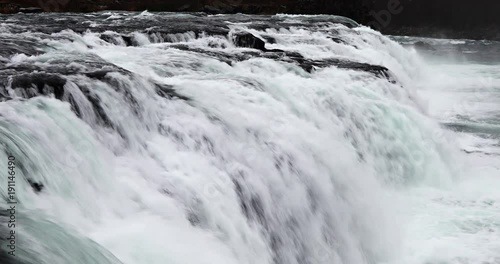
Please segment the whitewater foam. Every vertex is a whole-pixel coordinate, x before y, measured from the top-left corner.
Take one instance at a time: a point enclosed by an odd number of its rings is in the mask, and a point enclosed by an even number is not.
[[[5,160],[8,152],[19,160],[20,211],[39,229],[48,227],[54,239],[46,241],[33,227],[21,230],[31,239],[21,241],[22,245],[33,245],[31,253],[26,255],[26,263],[146,263],[402,263],[440,263],[463,257],[468,261],[495,259],[495,244],[480,250],[477,243],[493,237],[485,233],[474,236],[446,231],[457,215],[471,212],[448,204],[454,200],[471,200],[484,185],[495,181],[485,176],[479,181],[464,177],[460,149],[455,146],[455,134],[443,130],[423,101],[429,93],[420,92],[431,78],[425,64],[415,51],[409,51],[390,39],[366,27],[349,28],[330,17],[323,23],[303,22],[305,26],[274,24],[265,29],[243,23],[252,16],[217,16],[201,17],[145,13],[133,16],[134,23],[197,19],[219,26],[220,21],[235,20],[219,35],[196,31],[174,32],[144,32],[118,18],[116,22],[126,29],[97,28],[96,32],[71,29],[36,35],[45,46],[42,54],[22,54],[11,56],[6,66],[20,71],[29,66],[64,78],[63,95],[58,99],[56,93],[33,87],[36,97],[28,98],[24,88],[8,83],[5,88],[14,99],[0,103],[0,139],[3,143],[0,158]],[[343,68],[332,65],[305,70],[299,63],[283,60],[287,52],[312,61],[335,59],[388,67],[393,80],[356,68]],[[239,47],[232,37],[243,30],[266,42],[267,51]],[[481,205],[499,197],[490,196],[477,200],[477,214],[490,213],[490,205]],[[39,194],[33,192],[26,178],[44,183],[45,189]],[[444,229],[429,225],[442,217]],[[97,13],[103,19],[125,13]],[[59,243],[77,243],[78,247],[62,248]],[[448,255],[433,251],[432,247],[445,248]],[[472,229],[478,226],[465,221],[458,223]],[[4,187],[6,170],[2,170],[0,185]],[[279,49],[281,56],[265,57]],[[487,217],[488,221],[496,216],[494,211]],[[456,235],[453,241],[445,240],[450,235]]]

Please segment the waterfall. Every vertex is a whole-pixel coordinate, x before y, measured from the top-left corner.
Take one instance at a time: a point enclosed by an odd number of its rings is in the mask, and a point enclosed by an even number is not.
[[[456,166],[458,150],[446,140],[445,132],[428,114],[416,91],[420,79],[426,74],[424,62],[418,55],[377,32],[344,18],[332,16],[211,16],[176,14],[93,13],[89,14],[36,14],[25,21],[0,19],[0,43],[5,44],[0,53],[0,164],[1,208],[8,208],[8,170],[5,165],[10,156],[15,157],[16,189],[16,258],[6,255],[5,263],[72,264],[107,263],[192,263],[359,264],[390,263],[397,260],[402,249],[402,219],[394,194],[417,186],[446,187],[453,183],[458,174]],[[6,222],[9,216],[2,215],[2,237],[8,237]]]

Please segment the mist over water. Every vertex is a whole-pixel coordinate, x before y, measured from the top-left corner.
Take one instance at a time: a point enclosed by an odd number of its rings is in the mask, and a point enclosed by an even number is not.
[[[500,211],[498,205],[498,195],[500,160],[500,114],[500,76],[498,71],[500,63],[499,51],[500,43],[492,41],[447,40],[401,37],[393,38],[404,44],[420,42],[429,43],[431,48],[419,49],[419,54],[425,59],[427,71],[432,72],[427,80],[420,83],[418,93],[425,102],[429,116],[438,121],[445,130],[452,131],[450,143],[460,148],[465,155],[453,165],[461,168],[458,180],[447,189],[438,189],[418,188],[412,191],[413,205],[409,211],[412,218],[409,236],[414,238],[413,255],[418,257],[416,263],[427,261],[434,263],[498,263],[500,259],[498,250],[500,243],[498,238]]]
[[[500,197],[498,193],[500,164],[500,78],[497,57],[479,55],[492,51],[499,43],[449,40],[426,40],[436,51],[420,51],[405,45],[423,40],[384,36],[345,18],[330,16],[266,16],[107,12],[86,14],[45,14],[0,16],[0,161],[1,208],[8,208],[6,161],[10,155],[16,157],[17,235],[16,257],[6,258],[6,263],[145,263],[274,263],[278,264],[365,263],[451,264],[456,263],[500,263]],[[266,44],[257,48],[259,41],[247,39],[248,33]],[[39,193],[32,183],[44,184]],[[9,232],[3,222],[0,232]]]

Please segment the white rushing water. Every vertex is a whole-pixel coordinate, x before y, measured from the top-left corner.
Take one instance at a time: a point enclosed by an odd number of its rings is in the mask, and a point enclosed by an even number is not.
[[[500,183],[500,82],[498,53],[486,54],[498,48],[499,43],[463,40],[465,41],[425,40],[431,43],[439,41],[443,44],[435,46],[437,50],[424,56],[430,62],[428,68],[433,77],[422,83],[419,93],[425,99],[429,115],[454,131],[450,144],[454,144],[466,153],[462,159],[455,161],[455,166],[461,168],[458,180],[448,187],[443,189],[416,188],[410,192],[410,205],[407,211],[411,218],[406,237],[411,250],[405,262],[414,263],[500,263],[500,209],[499,204],[500,194],[498,190]]]
[[[100,33],[66,30],[45,35],[36,32],[12,33],[14,26],[0,23],[0,35],[11,38],[33,38],[43,45],[43,53],[34,55],[18,53],[4,58],[7,66],[32,65],[46,69],[57,63],[65,69],[86,72],[103,62],[117,66],[131,73],[110,72],[104,78],[92,78],[84,74],[60,74],[67,79],[62,100],[49,97],[18,98],[24,91],[8,85],[6,90],[14,99],[0,102],[0,159],[3,165],[11,154],[17,161],[18,230],[17,262],[21,263],[74,264],[107,263],[152,264],[252,263],[303,264],[341,263],[348,264],[409,264],[500,263],[500,145],[500,77],[497,63],[435,62],[366,27],[348,28],[342,25],[329,23],[318,29],[296,26],[298,17],[285,17],[292,27],[265,30],[250,28],[244,23],[229,23],[230,31],[227,36],[196,35],[192,32],[153,36],[138,32],[131,34],[135,46],[127,46],[121,37],[113,44],[103,41]],[[385,66],[391,71],[394,83],[368,72],[330,66],[307,72],[295,64],[258,56],[228,64],[211,53],[241,56],[252,49],[235,47],[232,38],[239,30],[275,39],[275,43],[267,43],[266,48],[297,52],[306,58],[317,60],[334,58]],[[157,85],[168,87],[188,99],[158,96]],[[109,19],[152,19],[153,14],[132,15],[108,13]],[[0,193],[7,198],[7,167],[0,167]],[[33,191],[26,179],[45,184],[40,194]],[[331,41],[332,32],[337,32],[341,42]],[[173,47],[180,44],[203,53]],[[108,31],[109,36],[120,32]]]

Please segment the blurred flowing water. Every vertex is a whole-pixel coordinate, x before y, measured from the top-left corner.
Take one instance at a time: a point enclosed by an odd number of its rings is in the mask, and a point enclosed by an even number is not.
[[[16,157],[17,235],[16,257],[7,256],[8,248],[2,246],[1,263],[65,264],[114,263],[258,263],[295,264],[343,263],[347,264],[376,263],[500,263],[500,178],[500,85],[498,43],[461,40],[439,40],[384,36],[345,18],[333,16],[267,16],[105,12],[85,14],[22,14],[0,17],[0,180],[1,208],[7,208],[8,155]],[[2,238],[7,237],[7,217],[0,214]],[[417,51],[411,44],[427,42],[427,51]],[[33,183],[44,184],[40,192]]]

